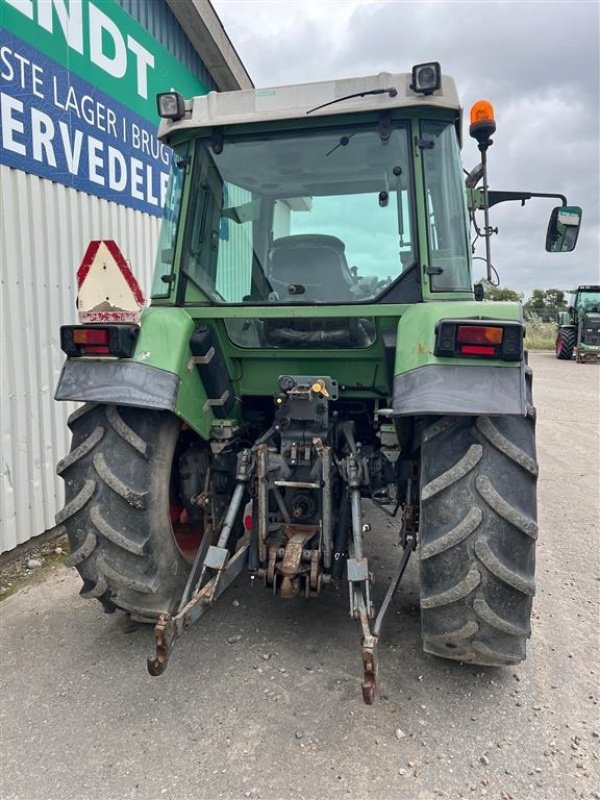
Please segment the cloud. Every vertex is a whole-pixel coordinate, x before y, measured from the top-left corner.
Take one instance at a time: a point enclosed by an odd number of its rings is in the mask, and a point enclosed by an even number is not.
[[[492,208],[492,224],[500,229],[492,244],[493,260],[501,274],[502,283],[527,293],[536,287],[569,287],[578,283],[600,281],[599,167],[599,94],[598,38],[600,7],[595,1],[517,2],[392,1],[330,0],[214,0],[215,8],[257,87],[379,73],[383,71],[406,72],[414,64],[436,59],[455,80],[465,109],[484,96],[494,103],[498,128],[489,157],[490,184],[493,188],[566,194],[571,203],[583,206],[583,225],[577,248],[572,254],[547,254],[544,249],[546,224],[554,201],[531,200],[522,208],[514,202]],[[465,122],[463,159],[468,169],[476,163],[479,153],[468,135],[468,118]],[[477,260],[473,273],[478,276],[484,265]]]

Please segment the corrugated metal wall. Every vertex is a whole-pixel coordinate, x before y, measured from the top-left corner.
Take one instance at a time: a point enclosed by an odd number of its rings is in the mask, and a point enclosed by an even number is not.
[[[62,503],[62,481],[55,476],[55,461],[69,450],[69,436],[66,420],[73,404],[57,403],[52,399],[57,378],[64,359],[59,342],[59,325],[77,321],[75,305],[75,272],[90,239],[112,238],[119,244],[136,277],[148,296],[158,232],[159,219],[8,167],[0,166],[0,218],[1,324],[2,350],[0,359],[0,496],[2,500],[0,519],[0,552],[6,551],[52,527],[55,513]]]
[[[65,419],[75,405],[55,402],[52,397],[64,358],[59,343],[59,325],[77,321],[75,306],[75,272],[90,239],[110,238],[116,240],[148,297],[160,221],[156,218],[37,177],[0,165],[0,294],[2,350],[0,364],[0,552],[7,551],[54,526],[54,514],[63,503],[63,483],[55,475],[55,462],[68,451],[70,438]],[[201,59],[167,5],[159,0],[117,0],[120,5],[210,90],[217,88]]]
[[[157,0],[117,0],[121,7],[140,24],[187,69],[201,80],[209,91],[217,89],[216,85],[195,49],[187,38],[179,23],[165,3]],[[163,91],[167,91],[172,87],[166,87]]]

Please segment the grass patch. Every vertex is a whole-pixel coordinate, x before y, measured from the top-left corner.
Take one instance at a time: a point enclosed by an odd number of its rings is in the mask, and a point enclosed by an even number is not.
[[[526,328],[525,347],[529,350],[535,349],[538,350],[554,350],[557,331],[557,325],[553,322],[545,322],[535,315],[529,315],[526,320]]]

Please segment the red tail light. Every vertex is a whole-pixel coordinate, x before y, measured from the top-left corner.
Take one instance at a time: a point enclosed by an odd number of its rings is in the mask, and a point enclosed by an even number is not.
[[[93,356],[129,357],[133,355],[139,329],[138,325],[128,324],[117,324],[95,325],[91,324],[82,326],[62,326],[60,331],[61,337],[61,349],[70,357]]]
[[[523,357],[523,345],[524,327],[521,322],[505,320],[459,319],[440,320],[437,326],[434,352],[435,356],[457,358],[463,357],[484,358],[494,358],[504,361],[520,361]]]
[[[457,329],[456,342],[463,344],[488,345],[498,345],[502,343],[503,337],[503,329],[500,327],[492,326],[470,325],[460,325]]]
[[[83,327],[73,329],[73,340],[74,344],[83,345],[108,345],[110,341],[110,331],[106,328],[89,328]]]
[[[492,346],[470,345],[462,345],[460,348],[460,353],[466,355],[492,356],[496,356],[496,348]]]

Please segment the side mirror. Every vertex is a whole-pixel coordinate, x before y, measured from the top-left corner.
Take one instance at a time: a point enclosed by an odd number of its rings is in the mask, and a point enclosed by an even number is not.
[[[560,206],[554,208],[551,214],[547,232],[545,249],[549,252],[570,252],[575,248],[579,232],[580,224],[582,216],[582,209],[579,207]]]

